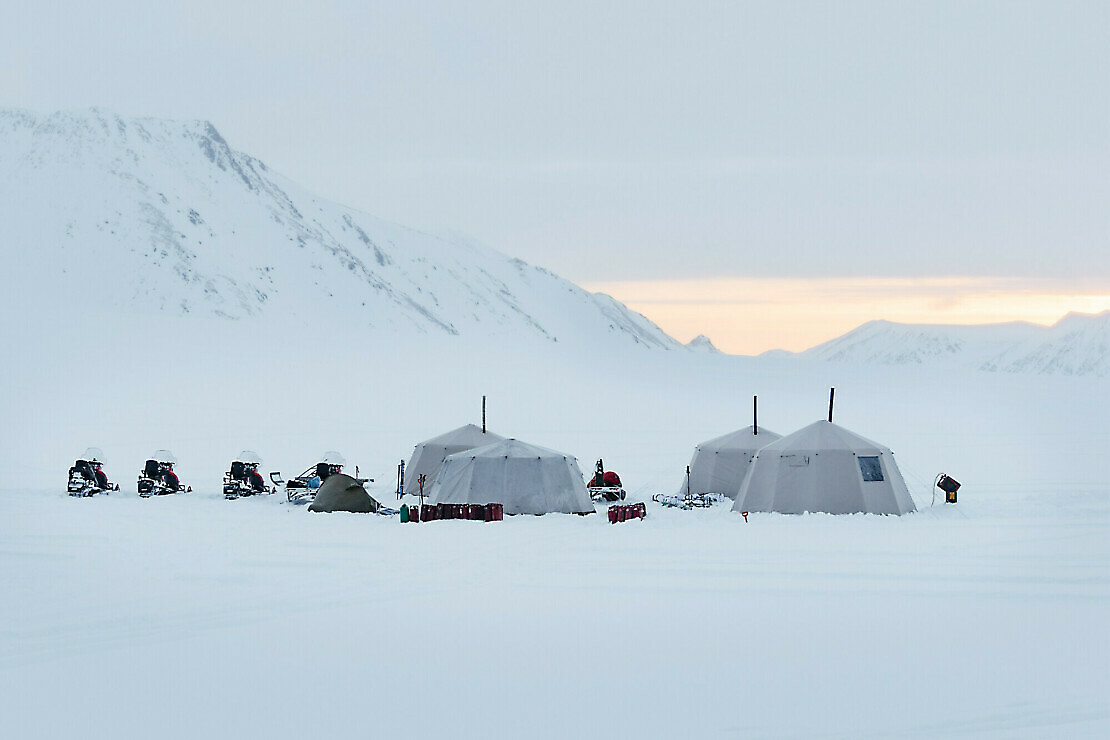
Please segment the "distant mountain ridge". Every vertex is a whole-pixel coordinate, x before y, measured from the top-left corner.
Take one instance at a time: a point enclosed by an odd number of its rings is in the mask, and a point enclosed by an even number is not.
[[[99,109],[43,114],[0,108],[0,222],[7,236],[9,265],[21,276],[8,299],[29,313],[37,306],[49,311],[109,309],[127,314],[195,315],[240,320],[298,320],[306,324],[337,323],[370,330],[387,327],[436,335],[532,336],[551,341],[612,341],[666,350],[684,347],[649,320],[607,296],[588,292],[546,270],[462,240],[448,240],[386,222],[310,194],[254,157],[233,150],[210,122],[125,118]]]
[[[986,325],[914,325],[880,321],[869,322],[842,336],[799,353],[797,357],[832,362],[846,362],[868,365],[929,365],[975,369],[983,371],[1105,377],[1110,374],[1110,310],[1099,314],[1069,314],[1050,327],[1021,323]]]

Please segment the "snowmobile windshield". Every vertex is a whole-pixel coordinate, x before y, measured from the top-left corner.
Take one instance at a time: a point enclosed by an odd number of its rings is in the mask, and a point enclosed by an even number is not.
[[[241,462],[248,463],[259,464],[263,462],[258,453],[252,450],[242,450],[236,459]]]
[[[171,451],[163,449],[154,452],[150,457],[158,462],[176,464],[177,460]]]
[[[339,453],[335,451],[327,451],[321,458],[321,462],[325,462],[334,465],[345,465],[347,460]]]
[[[88,447],[82,455],[81,459],[89,461],[96,461],[102,463],[106,462],[103,451],[97,447]]]

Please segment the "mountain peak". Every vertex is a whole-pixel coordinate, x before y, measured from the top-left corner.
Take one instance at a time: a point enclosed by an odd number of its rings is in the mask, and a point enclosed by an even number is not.
[[[685,346],[689,349],[698,352],[717,354],[722,353],[705,334],[700,334],[688,342]]]

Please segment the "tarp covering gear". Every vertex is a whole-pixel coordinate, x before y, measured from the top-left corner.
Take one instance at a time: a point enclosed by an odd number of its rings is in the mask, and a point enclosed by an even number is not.
[[[759,450],[736,497],[732,510],[788,513],[821,512],[833,514],[869,513],[900,515],[917,510],[890,449],[823,419],[770,444]]]
[[[713,493],[722,494],[734,499],[743,481],[752,458],[761,447],[781,439],[781,435],[762,427],[752,425],[698,444],[688,466],[689,475],[684,477],[677,495],[681,496]]]
[[[417,444],[405,468],[405,479],[410,482],[403,493],[420,494],[420,489],[417,482],[422,475],[425,480],[423,492],[425,496],[430,495],[432,484],[444,460],[450,455],[462,452],[504,440],[501,436],[489,431],[483,432],[482,428],[473,424],[468,424]]]
[[[381,508],[381,504],[372,497],[357,479],[342,473],[332,473],[321,485],[313,501],[308,506],[308,511],[329,513],[341,511],[359,513],[375,513]]]
[[[666,508],[678,508],[684,510],[689,510],[697,508],[708,508],[718,503],[725,502],[731,503],[731,499],[723,494],[713,493],[704,493],[700,494],[692,494],[674,495],[656,494],[652,496],[652,500]]]
[[[593,513],[594,507],[585,487],[582,474],[576,459],[563,453],[511,439],[506,440],[451,455],[444,460],[431,491],[431,503],[482,504],[493,502],[503,504],[504,514]]]

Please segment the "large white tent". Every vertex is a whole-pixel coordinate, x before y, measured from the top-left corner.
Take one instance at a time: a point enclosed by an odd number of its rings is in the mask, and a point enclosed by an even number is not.
[[[425,476],[424,494],[428,494],[441,465],[447,456],[503,440],[501,436],[473,424],[468,424],[417,444],[405,468],[405,489],[407,493],[418,493],[420,489],[418,481],[421,475]]]
[[[771,511],[785,513],[824,512],[834,514],[865,513],[900,515],[917,510],[890,450],[831,422],[822,420],[767,445],[756,454],[735,499],[733,511]]]
[[[431,503],[479,504],[502,503],[505,514],[592,513],[594,509],[576,459],[563,453],[511,439],[505,440],[448,456],[443,462],[431,491]]]
[[[698,444],[689,465],[689,480],[684,477],[679,495],[690,493],[694,494],[717,493],[735,498],[753,457],[760,448],[781,438],[780,434],[752,425]]]

